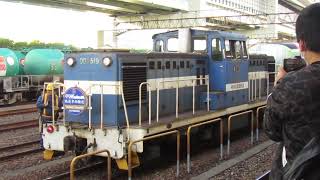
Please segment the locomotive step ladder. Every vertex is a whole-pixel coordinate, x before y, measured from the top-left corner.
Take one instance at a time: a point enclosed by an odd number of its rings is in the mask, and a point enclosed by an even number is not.
[[[51,160],[54,154],[54,151],[53,150],[49,150],[45,149],[43,152],[43,156],[44,160]]]
[[[116,158],[116,162],[119,169],[124,170],[128,170],[128,157],[123,157],[125,158],[117,159]],[[132,151],[132,156],[131,160],[132,168],[136,168],[136,167],[140,166],[140,162],[137,152]]]

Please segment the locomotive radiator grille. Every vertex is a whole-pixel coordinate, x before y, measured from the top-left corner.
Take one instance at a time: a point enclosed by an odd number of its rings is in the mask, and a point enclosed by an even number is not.
[[[146,82],[147,70],[147,64],[145,63],[123,63],[122,69],[123,89],[125,99],[127,102],[132,101],[138,101],[139,99],[139,86],[142,82]],[[142,91],[141,89],[142,95],[142,99],[146,99],[146,86],[143,86]]]

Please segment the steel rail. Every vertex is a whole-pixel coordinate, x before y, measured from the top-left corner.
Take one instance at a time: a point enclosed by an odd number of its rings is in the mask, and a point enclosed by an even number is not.
[[[31,108],[20,109],[12,110],[4,111],[0,111],[0,117],[5,116],[16,115],[20,114],[24,114],[28,113],[37,112],[37,108],[33,107]]]
[[[4,146],[6,147],[0,147],[0,151],[11,150],[15,148],[20,148],[18,147],[26,146],[34,144],[37,144],[41,141],[39,140],[35,140],[33,141],[27,142],[14,145]]]
[[[85,167],[82,167],[74,170],[75,174],[79,174],[83,171],[92,170],[97,170],[95,169],[99,168],[105,164],[105,162],[97,162],[97,163],[89,165]],[[45,180],[64,179],[68,179],[66,178],[70,177],[70,172],[68,171],[66,172],[52,176],[45,178]]]
[[[35,149],[31,149],[24,151],[23,151],[16,153],[8,155],[2,156],[0,157],[0,161],[3,161],[11,159],[17,157],[25,155],[27,155],[35,153],[42,151],[42,149],[40,148],[33,148]]]
[[[3,132],[24,128],[33,127],[37,127],[39,122],[38,123],[38,119],[33,119],[35,120],[31,120],[18,122],[6,124],[1,124],[0,127],[0,133]]]

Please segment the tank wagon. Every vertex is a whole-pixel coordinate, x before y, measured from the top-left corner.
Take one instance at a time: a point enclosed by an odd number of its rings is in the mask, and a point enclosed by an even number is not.
[[[121,169],[132,168],[125,165],[125,161],[137,165],[137,153],[144,152],[143,138],[152,138],[163,135],[172,130],[181,130],[195,124],[218,118],[224,118],[232,114],[244,112],[258,108],[266,104],[266,97],[268,93],[268,58],[263,56],[250,59],[247,53],[246,37],[240,34],[217,31],[209,31],[185,29],[153,35],[153,46],[154,52],[145,54],[100,50],[85,52],[74,52],[65,56],[64,77],[64,119],[60,121],[54,121],[45,125],[42,134],[45,151],[47,159],[55,151],[80,151],[93,152],[103,150],[109,151],[111,156]],[[99,156],[107,156],[107,153],[100,153]]]
[[[58,80],[62,80],[63,68],[63,63],[64,55],[61,51],[52,49],[36,49],[32,50],[25,55],[19,51],[15,51],[5,48],[0,48],[0,105],[14,104],[15,102],[24,100],[25,99],[32,99],[36,97],[39,93],[43,87],[44,82]]]

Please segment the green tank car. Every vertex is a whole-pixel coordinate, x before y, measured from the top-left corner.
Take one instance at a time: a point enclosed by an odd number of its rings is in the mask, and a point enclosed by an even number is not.
[[[54,49],[35,49],[33,50],[32,50],[26,55],[24,65],[24,70],[25,74],[30,75],[56,75],[63,74],[63,65],[64,55],[60,50]]]
[[[19,66],[19,61],[15,52],[7,48],[0,48],[0,77],[6,77],[19,75],[19,70],[20,64]]]

